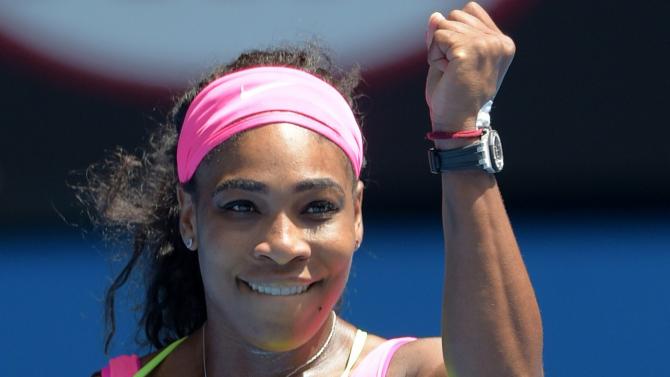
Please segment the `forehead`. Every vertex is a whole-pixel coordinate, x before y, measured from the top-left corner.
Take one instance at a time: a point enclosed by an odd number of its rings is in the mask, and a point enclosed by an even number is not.
[[[352,188],[353,174],[350,162],[342,150],[335,144],[321,135],[302,127],[286,123],[279,123],[257,127],[241,133],[233,140],[212,151],[206,160],[197,170],[197,179],[203,183],[208,182],[212,184],[227,177],[251,178],[276,186],[287,185],[304,179],[327,177],[337,182],[344,188]]]

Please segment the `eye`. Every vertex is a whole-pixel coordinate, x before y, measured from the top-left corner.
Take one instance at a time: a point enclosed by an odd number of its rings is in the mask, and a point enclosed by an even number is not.
[[[248,201],[240,200],[238,201],[234,201],[226,204],[220,207],[224,210],[233,212],[238,213],[247,213],[258,212],[252,202]]]
[[[308,214],[320,216],[327,215],[327,214],[337,212],[339,209],[335,204],[329,201],[322,200],[318,201],[311,202],[304,212]]]

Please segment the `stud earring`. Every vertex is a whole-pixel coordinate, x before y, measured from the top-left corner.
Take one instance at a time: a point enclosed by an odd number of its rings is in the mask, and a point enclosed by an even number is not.
[[[184,242],[187,248],[190,249],[191,249],[191,248],[193,244],[193,239],[191,238],[187,238]]]
[[[360,246],[360,242],[361,241],[357,240],[355,242],[355,250],[358,250]]]

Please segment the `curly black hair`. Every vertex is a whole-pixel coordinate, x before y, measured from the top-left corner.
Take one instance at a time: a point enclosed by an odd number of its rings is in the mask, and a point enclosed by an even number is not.
[[[144,328],[144,342],[158,349],[198,329],[206,319],[205,297],[197,255],[183,245],[178,226],[179,210],[177,201],[176,150],[177,139],[187,110],[194,97],[209,83],[230,72],[254,66],[286,66],[300,69],[318,76],[335,87],[347,101],[361,124],[361,116],[356,109],[355,89],[360,81],[360,70],[356,67],[349,71],[344,71],[336,67],[325,50],[313,42],[298,46],[287,46],[264,50],[255,50],[244,53],[231,63],[218,67],[177,99],[165,122],[150,133],[147,144],[139,153],[129,153],[119,148],[107,159],[86,169],[85,183],[75,187],[77,198],[84,206],[94,225],[100,228],[107,239],[128,241],[127,249],[132,250],[127,262],[107,289],[104,306],[105,330],[104,348],[107,353],[116,329],[115,310],[115,298],[117,293],[128,281],[137,269],[147,292],[139,310],[142,314],[138,324],[138,336]],[[182,186],[188,192],[195,192],[195,178]],[[225,142],[219,148],[235,142],[234,138]]]

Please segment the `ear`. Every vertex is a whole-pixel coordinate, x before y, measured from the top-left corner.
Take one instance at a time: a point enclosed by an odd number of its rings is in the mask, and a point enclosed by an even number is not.
[[[354,191],[354,213],[355,239],[359,247],[361,243],[362,244],[364,233],[363,219],[362,212],[362,208],[364,188],[364,183],[360,179],[357,183],[356,189]]]
[[[184,190],[182,186],[178,184],[177,187],[177,196],[179,207],[179,230],[183,241],[189,250],[197,250],[198,246],[196,215],[196,207],[195,198]]]

